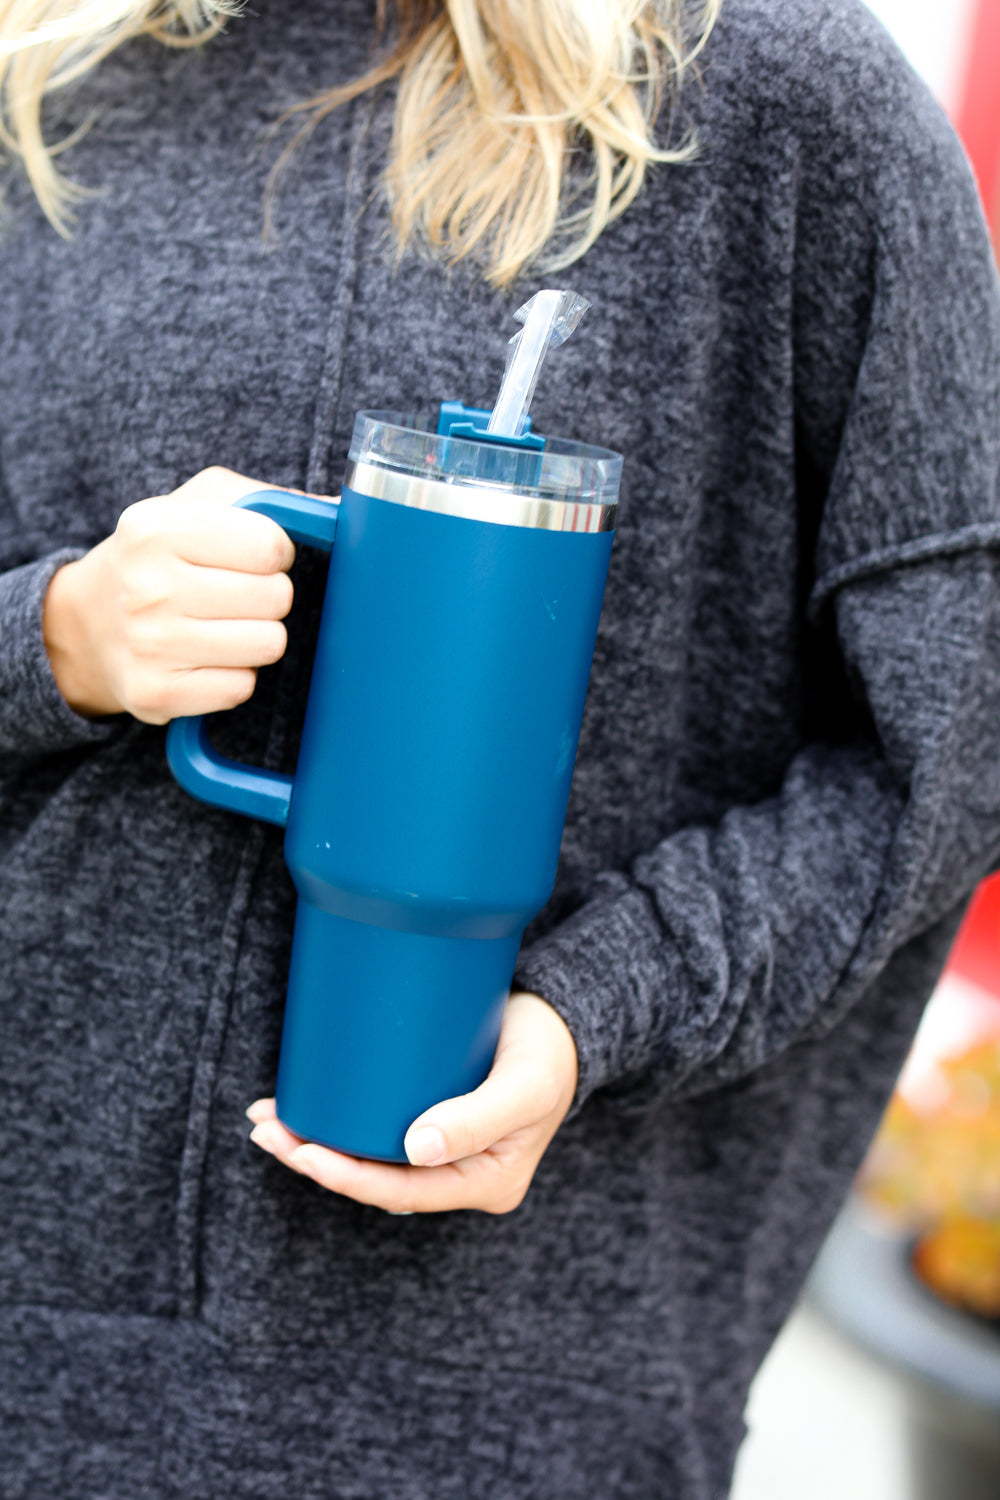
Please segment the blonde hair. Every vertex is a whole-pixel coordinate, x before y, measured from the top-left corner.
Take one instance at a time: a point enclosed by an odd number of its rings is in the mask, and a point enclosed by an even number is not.
[[[281,159],[332,109],[389,79],[399,79],[393,141],[385,176],[400,246],[421,241],[450,263],[473,256],[493,285],[506,286],[527,266],[556,270],[579,258],[608,224],[633,202],[652,163],[685,161],[692,153],[691,139],[658,143],[653,129],[666,104],[675,105],[682,80],[715,22],[722,0],[400,0],[395,0],[395,46],[354,82],[297,104],[291,113],[308,112],[306,124]],[[202,44],[242,9],[241,0],[0,0],[0,139],[20,157],[41,205],[54,228],[67,234],[81,190],[59,170],[56,158],[80,133],[51,146],[43,137],[40,114],[44,94],[71,83],[125,41],[145,33],[175,47]],[[385,0],[378,0],[379,34],[385,29]],[[669,108],[667,137],[674,124]]]

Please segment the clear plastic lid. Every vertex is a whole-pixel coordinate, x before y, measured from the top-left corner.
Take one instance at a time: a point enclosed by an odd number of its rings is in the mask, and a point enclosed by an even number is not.
[[[356,416],[349,455],[350,464],[368,466],[436,484],[505,491],[515,495],[567,504],[604,507],[612,512],[617,503],[623,461],[620,455],[607,449],[547,436],[543,451],[505,446],[493,441],[437,434],[436,419],[387,411],[366,411]]]

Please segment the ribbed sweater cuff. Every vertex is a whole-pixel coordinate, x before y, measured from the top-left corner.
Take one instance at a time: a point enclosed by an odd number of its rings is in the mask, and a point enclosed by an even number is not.
[[[636,892],[620,897],[609,891],[606,901],[592,901],[552,931],[520,952],[512,987],[539,995],[561,1015],[573,1036],[578,1056],[578,1084],[570,1114],[574,1115],[593,1091],[633,1071],[632,1048],[623,1044],[622,1028],[627,1032],[628,989],[631,983],[641,984],[643,978],[634,972],[648,946],[648,936],[643,931],[643,898]]]
[[[115,720],[88,720],[75,713],[64,700],[54,679],[42,635],[42,608],[49,583],[56,570],[83,555],[79,549],[66,549],[0,575],[0,756],[21,758],[47,754],[105,740],[114,731]]]

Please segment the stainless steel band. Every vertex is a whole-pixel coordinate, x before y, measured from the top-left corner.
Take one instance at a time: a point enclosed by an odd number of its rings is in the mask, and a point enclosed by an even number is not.
[[[416,476],[369,463],[349,460],[344,485],[359,494],[438,513],[504,525],[573,532],[601,532],[614,530],[617,504],[583,503],[519,494],[503,488],[471,483],[458,479],[453,482]]]

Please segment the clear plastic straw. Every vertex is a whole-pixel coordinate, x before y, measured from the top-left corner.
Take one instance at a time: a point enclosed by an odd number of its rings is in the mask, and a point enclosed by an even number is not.
[[[534,393],[541,365],[549,348],[558,346],[572,334],[590,305],[584,297],[567,290],[545,290],[537,293],[515,313],[515,319],[525,325],[509,340],[505,371],[498,397],[487,426],[487,432],[498,436],[517,437],[522,433],[529,406]]]

